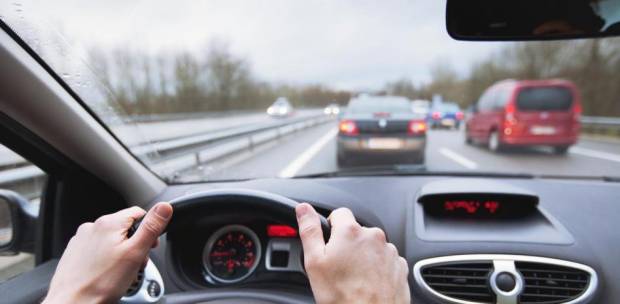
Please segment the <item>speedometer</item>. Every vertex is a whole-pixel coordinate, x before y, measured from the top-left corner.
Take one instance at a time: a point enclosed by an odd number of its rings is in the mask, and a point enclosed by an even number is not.
[[[241,281],[251,275],[258,265],[261,257],[261,248],[259,239],[251,229],[241,225],[230,225],[217,230],[208,240],[203,251],[203,266],[209,277],[221,283],[233,283]]]

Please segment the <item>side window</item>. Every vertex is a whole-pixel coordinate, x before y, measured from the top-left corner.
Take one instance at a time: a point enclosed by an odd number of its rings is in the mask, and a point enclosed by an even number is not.
[[[494,104],[494,109],[496,110],[500,110],[504,108],[508,101],[510,94],[511,90],[510,89],[502,88],[497,92]]]
[[[0,189],[12,190],[24,196],[29,201],[30,207],[38,213],[40,198],[46,179],[45,173],[35,166],[6,147],[0,144]],[[34,267],[34,258],[32,254],[20,253],[21,254],[10,256],[4,256],[0,255],[0,283]],[[10,215],[7,208],[0,208],[0,243],[6,243],[11,237]]]
[[[493,101],[495,93],[495,89],[490,88],[483,94],[480,100],[478,107],[479,111],[484,112],[488,111],[492,106]]]

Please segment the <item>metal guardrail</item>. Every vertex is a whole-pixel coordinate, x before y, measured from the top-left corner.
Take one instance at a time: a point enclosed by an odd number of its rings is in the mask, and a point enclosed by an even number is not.
[[[604,126],[611,126],[620,127],[620,118],[618,117],[598,117],[586,116],[582,116],[580,120],[582,124]]]
[[[616,117],[600,117],[582,116],[580,122],[581,120],[582,128],[583,132],[594,135],[598,135],[616,137],[620,137],[620,118]]]
[[[150,158],[152,170],[165,177],[173,177],[184,170],[219,159],[237,152],[250,150],[257,146],[298,131],[324,123],[334,119],[322,114],[317,115],[281,121],[271,122],[254,126],[247,126],[190,136],[131,147],[130,150],[140,158],[149,154],[155,156]],[[22,167],[0,171],[0,187],[5,187],[23,194],[32,199],[38,197],[38,191],[31,191],[35,188],[40,189],[40,185],[45,181],[45,173],[35,166],[28,165]]]

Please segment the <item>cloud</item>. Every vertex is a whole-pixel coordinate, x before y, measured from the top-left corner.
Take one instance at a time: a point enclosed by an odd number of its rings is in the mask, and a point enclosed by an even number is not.
[[[147,53],[166,53],[187,51],[200,54],[209,40],[220,39],[229,41],[232,51],[249,59],[257,76],[268,81],[295,84],[319,83],[342,89],[365,89],[380,88],[385,82],[404,77],[423,82],[430,80],[430,67],[437,62],[450,62],[459,73],[465,73],[472,62],[487,55],[498,47],[500,43],[475,43],[454,41],[446,34],[444,20],[445,2],[440,0],[417,1],[413,0],[324,0],[302,1],[278,0],[164,0],[160,1],[150,0],[133,1],[119,0],[95,1],[65,0],[48,1],[42,0],[21,1],[26,22],[34,19],[55,28],[72,42],[87,48],[110,49],[127,48]],[[12,17],[14,13],[12,4],[0,4],[3,14]]]

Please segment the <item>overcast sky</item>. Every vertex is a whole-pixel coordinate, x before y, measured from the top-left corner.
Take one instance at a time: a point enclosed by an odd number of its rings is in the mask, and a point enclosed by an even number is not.
[[[198,53],[213,39],[226,40],[233,52],[248,59],[256,75],[263,80],[282,83],[319,83],[342,89],[374,89],[382,87],[386,82],[405,77],[421,82],[430,80],[429,68],[440,62],[450,64],[460,73],[465,73],[471,63],[487,55],[498,47],[499,43],[454,42],[446,33],[444,20],[445,0],[319,0],[315,1],[277,0],[141,0],[117,0],[95,1],[73,0],[29,0],[0,3],[0,16],[26,34],[30,30],[34,37],[62,34],[65,42],[75,50],[95,47],[105,51],[122,47],[153,54],[186,51]],[[48,56],[61,51],[51,45],[42,44]]]

